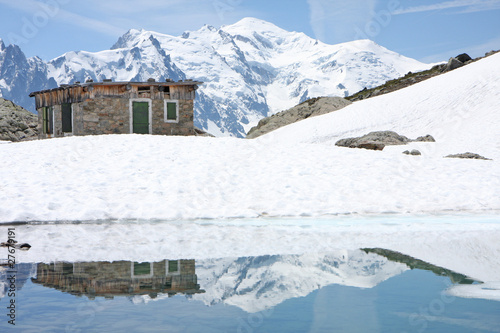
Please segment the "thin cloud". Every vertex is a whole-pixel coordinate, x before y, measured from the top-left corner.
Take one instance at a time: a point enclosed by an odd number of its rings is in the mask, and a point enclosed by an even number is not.
[[[58,7],[49,5],[35,0],[19,0],[15,1],[7,0],[0,0],[0,3],[14,9],[20,10],[28,14],[35,16],[41,16],[49,17],[49,20],[53,20],[60,21],[84,28],[84,29],[96,31],[107,35],[114,36],[122,34],[124,32],[122,28],[94,19],[71,12],[62,8],[65,5],[59,5]],[[29,21],[30,17],[27,18]]]
[[[432,11],[443,10],[457,8],[461,8],[464,10],[459,13],[464,13],[500,9],[500,0],[455,0],[453,1],[446,1],[431,5],[426,5],[411,7],[394,11],[393,15],[397,15]]]
[[[373,19],[374,12],[376,1],[372,0],[344,1],[346,0],[308,0],[310,11],[310,23],[316,38],[324,42],[337,43],[349,41],[359,38],[358,32],[363,30],[367,23]]]

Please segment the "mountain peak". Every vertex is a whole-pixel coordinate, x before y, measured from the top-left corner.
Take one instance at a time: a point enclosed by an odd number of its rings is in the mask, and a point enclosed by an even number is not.
[[[6,50],[5,49],[5,45],[2,39],[0,37],[0,51]]]
[[[220,28],[224,30],[233,32],[236,31],[252,31],[260,33],[265,32],[289,33],[289,32],[281,28],[270,22],[260,19],[252,17],[246,17],[235,23],[231,25],[225,25]]]
[[[125,34],[121,36],[118,40],[110,49],[112,50],[116,49],[123,48],[131,47],[130,43],[134,41],[137,37],[145,33],[147,31],[141,28],[140,30],[138,29],[132,29],[128,30]]]

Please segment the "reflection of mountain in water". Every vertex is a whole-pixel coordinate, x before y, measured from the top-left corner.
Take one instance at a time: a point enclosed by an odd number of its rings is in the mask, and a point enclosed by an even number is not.
[[[33,282],[79,296],[86,295],[90,300],[98,296],[109,298],[120,296],[148,295],[153,299],[160,293],[170,296],[180,293],[189,295],[202,292],[197,282],[197,277],[195,273],[195,260],[162,260],[164,261],[151,263],[147,262],[141,263],[127,261],[109,262],[92,262],[37,264],[37,278],[32,278]]]
[[[197,261],[197,274],[201,285],[207,293],[192,297],[211,305],[219,303],[230,304],[239,307],[248,312],[258,312],[277,305],[290,298],[305,296],[318,289],[331,284],[337,284],[362,288],[370,288],[391,277],[399,274],[408,269],[406,265],[393,262],[382,256],[357,250],[351,251],[342,250],[335,253],[252,257],[235,259],[221,259]]]
[[[0,266],[0,300],[8,294],[9,284],[8,279],[10,275],[15,274],[15,279],[16,291],[21,290],[24,285],[29,278],[35,276],[36,270],[35,264],[25,263],[21,263],[15,265],[13,269],[11,269],[7,266]],[[10,272],[16,272],[14,273],[8,273]]]

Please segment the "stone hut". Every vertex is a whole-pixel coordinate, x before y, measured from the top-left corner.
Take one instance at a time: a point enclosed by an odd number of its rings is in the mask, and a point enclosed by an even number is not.
[[[190,80],[175,82],[168,80],[164,82],[157,82],[151,78],[147,82],[114,82],[107,80],[100,82],[94,82],[90,80],[84,83],[76,82],[71,85],[62,85],[58,88],[30,93],[30,97],[35,97],[36,108],[38,112],[39,139],[77,135],[122,134],[189,135],[195,135],[195,130],[193,122],[195,92],[201,83]]]

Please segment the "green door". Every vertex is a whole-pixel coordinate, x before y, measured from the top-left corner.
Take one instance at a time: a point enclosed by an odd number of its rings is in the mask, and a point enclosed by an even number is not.
[[[133,133],[142,134],[149,134],[149,102],[133,102]]]
[[[63,103],[65,104],[62,104],[62,131],[65,133],[70,133],[73,131],[72,128],[72,109],[71,104],[67,103]]]

